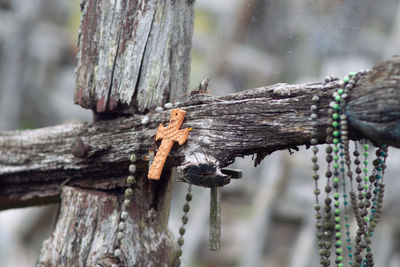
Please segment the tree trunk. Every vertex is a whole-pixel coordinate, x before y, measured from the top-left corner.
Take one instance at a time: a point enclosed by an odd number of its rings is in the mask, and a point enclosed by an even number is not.
[[[117,117],[122,113],[132,114],[145,111],[161,105],[186,91],[189,82],[191,39],[193,26],[193,8],[192,1],[178,0],[174,1],[152,0],[119,0],[113,1],[85,0],[81,2],[82,15],[79,39],[79,56],[76,79],[75,102],[82,106],[94,110],[96,118]],[[37,266],[109,266],[113,263],[123,266],[171,266],[177,257],[174,240],[167,228],[170,201],[171,179],[168,167],[158,182],[149,182],[144,168],[138,166],[138,170],[135,174],[137,181],[127,223],[126,236],[121,242],[120,247],[123,253],[124,262],[118,262],[113,253],[123,193],[120,187],[105,192],[93,190],[85,190],[78,187],[63,187],[61,197],[62,199],[60,213],[54,230],[49,239],[45,240]],[[114,175],[115,183],[119,186],[123,186],[127,171],[127,165],[112,166],[104,162],[105,167],[119,169],[121,175]],[[99,182],[104,179],[113,180],[107,173],[98,173]],[[92,174],[88,173],[80,176],[97,183]],[[111,147],[106,145],[99,150],[107,150]],[[97,165],[101,166],[103,162],[95,160]],[[123,153],[126,163],[129,156]],[[74,177],[61,175],[66,179]],[[143,150],[140,144],[136,149]]]

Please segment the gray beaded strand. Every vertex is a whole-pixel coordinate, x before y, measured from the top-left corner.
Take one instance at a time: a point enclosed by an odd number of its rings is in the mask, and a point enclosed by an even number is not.
[[[320,177],[318,173],[319,167],[317,154],[319,150],[317,146],[318,141],[316,137],[317,137],[317,123],[316,119],[318,118],[318,105],[320,100],[319,96],[315,95],[312,98],[313,103],[310,108],[311,112],[310,118],[312,127],[313,127],[311,135],[312,137],[310,141],[311,145],[313,145],[312,149],[313,155],[311,159],[313,163],[313,173],[312,177],[315,183],[314,189],[315,201],[315,217],[317,221],[315,225],[316,229],[317,244],[319,249],[320,261],[321,266],[328,266],[330,262],[329,261],[329,247],[330,249],[329,241],[326,241],[328,232],[331,232],[327,229],[327,224],[323,222],[322,217],[321,210],[321,206],[319,202],[319,196],[321,192],[318,185],[318,181]],[[325,90],[328,84],[333,81],[337,80],[337,78],[329,76],[324,79],[323,86]],[[326,202],[323,211],[324,209],[324,217],[326,217],[331,214],[327,211]],[[324,221],[328,218],[324,218]],[[328,188],[326,186],[325,190]]]
[[[312,177],[314,181],[315,187],[314,185],[315,205],[314,207],[315,211],[315,217],[317,221],[315,227],[316,225],[316,230],[317,244],[320,250],[324,247],[324,243],[322,240],[322,225],[321,220],[322,216],[320,211],[321,207],[319,202],[319,198],[320,190],[318,184],[319,177],[318,170],[319,169],[317,153],[319,151],[317,146],[318,140],[316,139],[317,131],[317,124],[316,120],[318,117],[317,111],[318,107],[319,98],[316,94],[312,98],[313,103],[311,106],[311,113],[310,118],[312,121],[313,130],[312,128],[312,137],[310,141],[311,145],[313,145],[312,149],[313,155],[310,160],[313,162],[313,173]],[[320,254],[321,259],[322,261],[324,256]]]
[[[137,182],[134,176],[135,170],[136,172],[136,167],[135,163],[137,159],[136,154],[132,154],[130,157],[131,164],[129,166],[129,172],[131,174],[127,177],[126,181],[127,187],[124,192],[124,200],[121,208],[121,212],[119,217],[118,230],[116,240],[114,247],[114,256],[119,259],[120,263],[124,261],[122,252],[121,248],[121,240],[124,238],[126,229],[126,221],[129,215],[128,210],[130,206],[133,195],[133,185]],[[113,264],[112,267],[118,267],[118,264]]]
[[[178,253],[178,257],[175,261],[174,267],[178,267],[181,265],[181,261],[180,257],[182,256],[182,248],[184,244],[184,235],[186,231],[185,225],[188,223],[188,213],[190,209],[190,201],[192,200],[192,196],[191,191],[192,191],[191,184],[189,184],[188,189],[186,196],[186,202],[183,207],[183,211],[184,213],[181,219],[182,221],[182,225],[179,229],[179,233],[180,237],[178,239],[178,244],[179,248]]]

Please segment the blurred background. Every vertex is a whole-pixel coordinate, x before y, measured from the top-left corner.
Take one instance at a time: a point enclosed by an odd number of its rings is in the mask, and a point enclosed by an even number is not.
[[[280,82],[297,83],[320,81],[328,74],[341,77],[360,68],[368,68],[400,51],[400,4],[398,0],[373,1],[366,0],[197,0],[193,46],[190,89],[194,89],[204,77],[211,78],[210,89],[214,95],[221,95]],[[185,239],[183,266],[269,266],[273,267],[296,266],[317,266],[318,260],[314,237],[313,186],[311,175],[310,151],[301,148],[299,152],[278,151],[267,157],[258,168],[254,168],[251,157],[236,160],[234,167],[242,169],[244,173],[242,180],[233,181],[222,189],[222,250],[216,253],[208,251],[209,189],[194,188],[194,197]],[[59,124],[69,121],[91,121],[91,112],[73,104],[74,69],[76,62],[76,44],[80,14],[78,0],[0,0],[0,131],[35,128]],[[34,266],[43,240],[48,237],[55,219],[56,205],[0,211],[0,267]],[[377,266],[400,267],[400,178],[400,150],[390,149],[385,183],[387,187],[382,218],[376,230],[373,249]],[[187,184],[175,183],[170,221],[171,230],[177,237]]]

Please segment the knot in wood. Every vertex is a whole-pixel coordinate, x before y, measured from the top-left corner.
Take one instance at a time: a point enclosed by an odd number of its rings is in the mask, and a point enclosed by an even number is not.
[[[82,139],[83,138],[77,137],[76,137],[72,143],[71,145],[71,149],[70,150],[74,157],[81,158],[86,157],[88,153],[89,147],[89,145],[85,144]]]

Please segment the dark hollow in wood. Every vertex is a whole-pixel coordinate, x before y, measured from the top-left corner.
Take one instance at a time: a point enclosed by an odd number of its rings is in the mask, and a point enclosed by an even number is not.
[[[198,164],[193,164],[186,167],[182,169],[179,173],[181,174],[178,178],[179,181],[185,182],[196,185],[208,187],[212,188],[215,187],[219,187],[228,184],[230,181],[230,176],[217,173],[217,167],[213,164],[208,164],[200,163]]]

